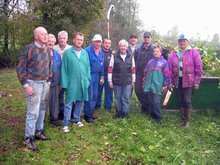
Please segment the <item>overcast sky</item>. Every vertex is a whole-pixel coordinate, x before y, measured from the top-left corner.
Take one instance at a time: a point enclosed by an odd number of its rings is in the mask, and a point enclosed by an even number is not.
[[[175,26],[178,26],[179,32],[187,34],[190,37],[196,38],[200,37],[200,39],[212,39],[214,33],[220,33],[220,6],[218,0],[158,0],[137,0],[140,6],[139,15],[144,25],[144,30],[155,30],[161,34],[165,34]]]

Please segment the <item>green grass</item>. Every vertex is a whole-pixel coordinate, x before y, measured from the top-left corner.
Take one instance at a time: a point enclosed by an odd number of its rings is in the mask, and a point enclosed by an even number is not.
[[[103,108],[99,112],[99,117],[94,124],[88,124],[83,120],[85,126],[81,128],[71,125],[69,133],[64,134],[61,127],[55,127],[49,124],[47,115],[45,123],[45,132],[53,139],[50,141],[36,141],[36,144],[40,150],[36,154],[29,150],[25,150],[23,143],[24,128],[25,122],[26,105],[21,86],[18,81],[14,70],[0,70],[0,92],[8,94],[0,98],[0,164],[39,164],[43,165],[66,164],[118,164],[128,164],[132,165],[141,164],[165,165],[169,164],[178,165],[192,164],[201,165],[213,165],[220,164],[220,116],[218,111],[208,109],[204,111],[194,112],[192,118],[191,124],[189,128],[178,127],[179,117],[176,112],[170,112],[162,111],[163,117],[163,125],[158,125],[150,118],[140,113],[140,107],[134,96],[132,99],[132,105],[129,119],[112,119],[113,113],[106,112]]]

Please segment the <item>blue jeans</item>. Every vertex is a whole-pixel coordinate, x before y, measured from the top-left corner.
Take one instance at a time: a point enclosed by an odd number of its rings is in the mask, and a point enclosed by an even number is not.
[[[147,97],[149,104],[149,115],[156,120],[161,120],[162,118],[160,110],[161,104],[161,95],[158,95],[150,92],[146,94],[147,96]]]
[[[67,126],[71,123],[70,122],[72,111],[73,102],[67,102],[64,107],[64,115],[63,126]],[[83,101],[76,101],[74,105],[74,111],[73,113],[74,123],[76,123],[80,121],[80,117],[82,110],[83,105]]]
[[[132,85],[128,85],[122,86],[114,85],[115,100],[116,106],[116,113],[119,115],[127,115],[130,109],[131,97]]]
[[[97,102],[96,107],[101,107],[102,97],[103,87],[105,91],[104,100],[104,108],[109,109],[113,108],[112,107],[113,94],[113,90],[109,87],[107,76],[107,74],[105,74],[104,79],[104,83],[103,85],[99,84],[98,91],[98,98]]]
[[[88,90],[89,96],[89,101],[85,101],[84,104],[84,118],[93,118],[93,115],[95,107],[97,102],[98,96],[98,90],[99,80],[100,82],[99,74],[97,73],[95,74],[91,74],[91,83]]]
[[[26,96],[27,108],[26,118],[25,133],[25,137],[28,138],[26,137],[32,138],[35,134],[35,132],[42,130],[43,130],[45,115],[45,111],[46,113],[48,99],[49,89],[50,87],[48,82],[44,81],[38,81],[28,80],[28,84],[33,88],[33,94],[30,96],[24,95]]]

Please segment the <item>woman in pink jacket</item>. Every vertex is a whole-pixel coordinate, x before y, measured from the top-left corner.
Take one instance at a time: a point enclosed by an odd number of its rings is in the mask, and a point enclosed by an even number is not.
[[[186,127],[190,126],[189,125],[189,120],[192,110],[192,98],[193,90],[198,90],[199,88],[200,81],[202,76],[202,64],[201,57],[199,53],[196,49],[192,48],[188,45],[188,40],[185,36],[184,34],[181,34],[178,39],[178,44],[179,46],[173,51],[171,53],[168,60],[169,66],[171,71],[171,75],[172,83],[176,88],[176,91],[178,99],[181,116],[182,120],[180,125]]]

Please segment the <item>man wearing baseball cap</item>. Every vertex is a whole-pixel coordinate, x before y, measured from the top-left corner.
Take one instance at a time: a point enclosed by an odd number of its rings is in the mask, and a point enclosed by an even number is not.
[[[137,45],[138,40],[138,36],[135,34],[131,34],[129,39],[129,43],[128,50],[130,52],[134,55],[135,51],[138,47],[138,43]]]
[[[85,48],[88,54],[90,62],[91,76],[91,82],[89,88],[89,101],[85,101],[84,104],[84,117],[85,121],[92,124],[95,118],[93,115],[95,107],[97,102],[98,96],[98,87],[99,83],[102,84],[104,83],[104,68],[103,64],[104,56],[103,50],[101,49],[102,37],[100,34],[95,34],[93,38],[92,39],[92,44]]]
[[[191,48],[189,44],[188,43],[188,39],[185,34],[181,34],[178,39],[178,47],[173,51],[171,53],[169,57],[168,62],[170,67],[172,83],[175,86],[181,115],[182,122],[181,120],[180,126],[187,127],[189,127],[190,123],[189,122],[192,110],[192,97],[193,91],[198,90],[202,75],[202,62],[201,57],[199,53],[195,48]]]
[[[147,31],[147,32],[144,33],[143,38],[144,36],[144,41],[138,48],[135,52],[135,56],[136,74],[135,92],[139,101],[141,104],[141,111],[144,113],[148,114],[148,109],[149,105],[147,97],[144,93],[142,86],[143,86],[143,81],[144,71],[145,67],[148,62],[153,56],[153,50],[152,37],[151,33]]]

